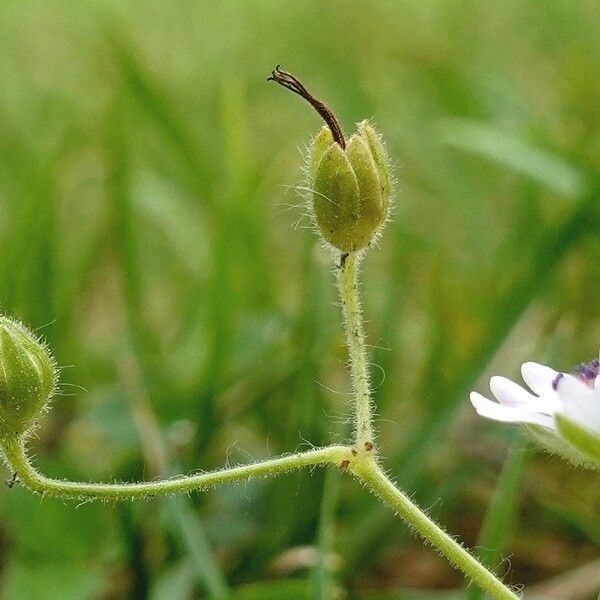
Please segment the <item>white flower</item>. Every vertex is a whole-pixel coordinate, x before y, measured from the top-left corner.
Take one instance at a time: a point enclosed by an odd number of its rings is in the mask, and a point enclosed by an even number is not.
[[[584,462],[589,461],[600,462],[600,361],[597,359],[589,363],[578,366],[575,375],[559,373],[546,366],[531,362],[523,363],[521,370],[522,376],[532,393],[510,380],[499,376],[491,377],[490,388],[497,402],[491,401],[475,391],[471,393],[470,400],[479,415],[498,421],[533,425],[533,431],[540,433],[536,437],[554,450],[561,452],[561,440],[577,450]],[[547,444],[554,436],[557,443]],[[572,460],[573,451],[567,453]]]

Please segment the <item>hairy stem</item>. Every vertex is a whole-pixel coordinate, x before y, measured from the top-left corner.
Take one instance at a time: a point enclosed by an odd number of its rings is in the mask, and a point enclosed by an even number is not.
[[[360,257],[360,253],[352,253],[342,256],[338,276],[339,295],[341,301],[349,358],[349,366],[355,401],[355,441],[358,451],[373,450],[372,404],[369,373],[365,345],[365,337],[358,286],[358,273]]]
[[[498,600],[519,600],[519,596],[514,593],[480,563],[465,549],[425,514],[400,490],[396,487],[372,457],[364,457],[360,460],[356,460],[349,469],[376,495],[386,504],[395,511],[418,533],[475,583]]]
[[[239,481],[258,476],[272,476],[300,468],[324,465],[330,463],[339,465],[351,455],[349,448],[342,446],[332,446],[284,456],[246,465],[165,480],[135,483],[90,483],[66,481],[49,478],[39,473],[29,462],[22,440],[4,441],[3,446],[6,460],[22,484],[33,491],[45,495],[77,499],[128,500],[141,497],[150,497],[184,492],[203,491],[218,485]]]
[[[425,539],[484,590],[499,600],[517,600],[518,597],[466,550],[417,507],[406,495],[395,486],[380,467],[374,455],[369,452],[373,450],[372,397],[365,344],[365,339],[358,285],[359,253],[342,254],[338,276],[338,282],[348,349],[350,371],[355,399],[355,419],[356,423],[355,440],[357,455],[347,468],[385,503],[391,507]]]

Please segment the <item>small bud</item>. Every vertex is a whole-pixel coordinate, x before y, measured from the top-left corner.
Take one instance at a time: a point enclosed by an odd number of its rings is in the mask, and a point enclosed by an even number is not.
[[[345,149],[334,141],[329,129],[323,128],[316,137],[313,143],[309,160],[309,185],[312,195],[312,208],[318,229],[327,241],[342,252],[351,252],[365,248],[378,232],[387,217],[391,187],[388,161],[378,135],[367,121],[358,124],[358,132],[349,139]]]
[[[55,389],[57,372],[54,361],[47,347],[31,332],[23,325],[6,317],[0,316],[0,437],[21,436],[31,428],[46,405]]]
[[[333,112],[322,102],[309,93],[298,79],[277,66],[268,79],[274,81],[308,101],[326,122],[327,126],[322,128],[313,141],[308,161],[308,186],[311,194],[310,207],[316,226],[325,240],[340,251],[347,253],[363,249],[371,242],[380,230],[388,215],[391,190],[390,164],[379,136],[367,120],[357,124],[358,131],[346,142],[341,128]]]

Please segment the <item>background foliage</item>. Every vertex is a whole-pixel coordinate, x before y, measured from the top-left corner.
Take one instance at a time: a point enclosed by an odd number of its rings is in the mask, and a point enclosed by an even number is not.
[[[0,308],[43,332],[63,368],[63,390],[32,444],[42,471],[56,476],[100,480],[132,480],[240,462],[344,438],[348,408],[343,342],[328,258],[306,226],[295,186],[301,183],[302,148],[321,124],[306,105],[264,79],[277,62],[296,74],[335,109],[348,132],[363,117],[372,117],[385,136],[398,171],[397,209],[380,245],[366,260],[364,288],[383,453],[397,479],[430,513],[515,583],[524,583],[545,598],[592,598],[598,587],[600,529],[599,478],[523,446],[515,431],[476,420],[466,400],[469,389],[484,389],[492,372],[518,377],[518,364],[531,358],[565,370],[598,354],[600,146],[600,7],[596,1],[468,0],[349,2],[140,2],[101,0],[92,2],[4,0],[0,22]],[[328,578],[341,596],[369,600],[477,597],[454,572],[363,491],[338,473],[314,472],[256,481],[198,496],[121,505],[75,505],[30,496],[19,488],[0,490],[1,596],[12,599],[165,598],[322,599]]]

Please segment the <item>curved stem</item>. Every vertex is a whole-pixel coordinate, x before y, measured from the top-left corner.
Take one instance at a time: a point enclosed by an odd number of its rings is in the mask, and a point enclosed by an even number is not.
[[[349,367],[355,399],[355,441],[359,451],[364,449],[368,451],[373,449],[372,406],[369,372],[365,347],[365,337],[358,286],[358,273],[360,257],[360,253],[351,253],[342,257],[338,277],[338,284],[349,356]]]
[[[348,466],[349,470],[385,503],[391,507],[423,537],[428,541],[448,559],[483,589],[499,600],[518,600],[517,596],[475,558],[424,513],[401,491],[394,485],[383,471],[370,451],[373,450],[372,398],[358,285],[359,252],[341,256],[338,282],[348,349],[350,371],[355,399],[355,419],[356,423],[355,440],[357,454]]]
[[[350,469],[366,486],[386,504],[395,511],[414,529],[435,548],[479,586],[498,600],[520,600],[518,596],[501,582],[494,574],[489,571],[463,547],[444,531],[415,505],[403,492],[396,487],[372,457],[366,457],[362,460],[358,460],[351,464]]]
[[[12,440],[3,444],[6,460],[23,485],[33,491],[46,495],[77,499],[128,500],[139,497],[150,497],[184,492],[203,491],[221,484],[240,481],[257,476],[270,476],[305,467],[318,466],[330,463],[339,465],[350,456],[349,448],[342,446],[332,446],[284,456],[255,463],[221,470],[157,481],[134,483],[90,483],[66,481],[49,478],[39,473],[30,463],[21,440]]]

